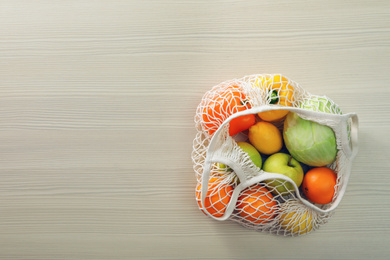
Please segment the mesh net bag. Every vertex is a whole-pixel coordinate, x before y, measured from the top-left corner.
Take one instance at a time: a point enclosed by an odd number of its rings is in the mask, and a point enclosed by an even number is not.
[[[193,142],[192,159],[197,182],[195,196],[200,210],[209,217],[220,221],[231,220],[251,229],[287,236],[297,236],[312,232],[328,221],[344,195],[350,174],[352,161],[358,151],[357,140],[358,119],[355,113],[343,114],[338,105],[325,96],[313,95],[306,91],[297,83],[280,74],[257,74],[223,82],[205,93],[196,111],[195,122],[197,133]],[[332,170],[334,178],[333,192],[327,204],[310,199],[301,185],[308,171],[320,167],[314,163],[306,163],[299,153],[290,154],[287,146],[285,134],[287,122],[292,115],[297,116],[301,119],[314,125],[326,126],[334,134],[335,152],[331,161],[320,157],[321,166]],[[251,136],[260,136],[256,143],[268,150],[266,134],[251,134],[252,127],[262,122],[272,124],[280,133],[285,144],[276,152],[265,154],[260,150],[261,162],[254,160],[242,144],[252,144]],[[268,158],[276,154],[287,154],[290,163],[294,160],[298,161],[304,173],[298,181],[290,176],[266,166]]]

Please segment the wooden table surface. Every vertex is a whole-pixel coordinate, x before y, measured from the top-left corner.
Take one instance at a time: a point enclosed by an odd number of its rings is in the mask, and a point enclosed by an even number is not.
[[[388,259],[390,238],[390,159],[390,101],[390,1],[382,1],[250,1],[118,0],[86,0],[54,1],[0,0],[0,259],[341,259]],[[194,121],[195,109],[204,93],[219,82],[255,73],[281,73],[298,82],[310,93],[330,96],[346,112],[357,112],[360,121],[359,138],[360,151],[354,162],[346,194],[331,220],[319,230],[300,238],[288,238],[248,230],[235,223],[214,221],[199,211],[194,196],[196,182],[191,160],[192,142],[195,135]]]

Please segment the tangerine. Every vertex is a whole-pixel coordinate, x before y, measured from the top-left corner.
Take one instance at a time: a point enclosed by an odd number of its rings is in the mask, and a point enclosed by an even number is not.
[[[262,120],[270,122],[277,121],[282,119],[290,112],[287,110],[268,110],[270,111],[266,111],[258,113],[258,115]]]
[[[268,222],[275,216],[277,208],[277,203],[274,199],[273,196],[266,187],[256,184],[249,187],[243,191],[238,200],[237,208],[239,213],[241,217],[253,223],[258,224],[264,224]]]
[[[216,217],[220,217],[224,215],[227,206],[230,201],[233,190],[233,188],[230,184],[223,182],[223,178],[212,177],[209,181],[207,194],[204,203],[205,209],[202,208],[201,199],[201,184],[199,183],[196,190],[196,196],[199,207],[203,212],[207,215],[204,210],[205,210],[213,216]]]
[[[335,187],[337,183],[337,177],[336,173],[332,170],[326,167],[318,167],[312,169],[308,171],[304,177],[302,184],[303,191],[307,198],[311,201],[318,204],[326,204],[331,202],[333,198],[335,191]]]
[[[222,123],[231,115],[251,108],[249,103],[245,95],[239,86],[227,86],[222,88],[207,99],[207,106],[203,107],[202,115],[203,127],[209,135],[213,135]],[[242,131],[246,130],[255,123],[255,114],[248,114],[237,117],[231,120],[229,124],[229,133],[231,136],[237,134]]]

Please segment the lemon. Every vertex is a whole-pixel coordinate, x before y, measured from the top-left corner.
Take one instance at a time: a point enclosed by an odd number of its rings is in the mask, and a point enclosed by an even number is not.
[[[293,234],[303,234],[307,233],[311,231],[313,227],[313,218],[311,210],[304,205],[300,202],[296,201],[287,201],[281,205],[280,210],[280,223],[282,228],[289,232]]]
[[[257,123],[249,128],[249,133],[248,135],[250,143],[260,152],[266,155],[269,155],[277,152],[281,150],[283,143],[282,135],[278,128],[274,125],[268,122],[262,121]]]

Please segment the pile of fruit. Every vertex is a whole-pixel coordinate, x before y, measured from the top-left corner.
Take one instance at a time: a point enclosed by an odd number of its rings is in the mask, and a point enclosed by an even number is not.
[[[304,204],[302,200],[307,201],[319,207],[331,203],[336,198],[339,182],[338,176],[333,167],[338,151],[335,133],[330,127],[301,117],[296,113],[285,108],[297,108],[325,113],[341,114],[341,110],[329,98],[303,94],[294,82],[280,75],[261,75],[248,81],[251,89],[249,91],[238,84],[231,83],[214,90],[212,95],[208,95],[204,102],[198,109],[200,126],[204,136],[210,140],[223,123],[233,115],[260,105],[266,105],[276,109],[236,116],[227,124],[228,138],[232,138],[235,144],[241,151],[240,155],[251,161],[252,166],[257,168],[258,175],[266,173],[274,173],[287,178],[271,178],[249,185],[241,190],[236,201],[230,218],[237,221],[246,226],[256,227],[290,235],[304,234],[314,230],[325,217]],[[216,218],[223,217],[232,198],[234,191],[244,180],[237,175],[234,167],[220,162],[214,162],[208,184],[207,194],[202,204],[201,197],[201,182],[199,181],[196,190],[196,196],[199,207],[202,211]],[[250,91],[257,94],[258,100],[251,99]]]

